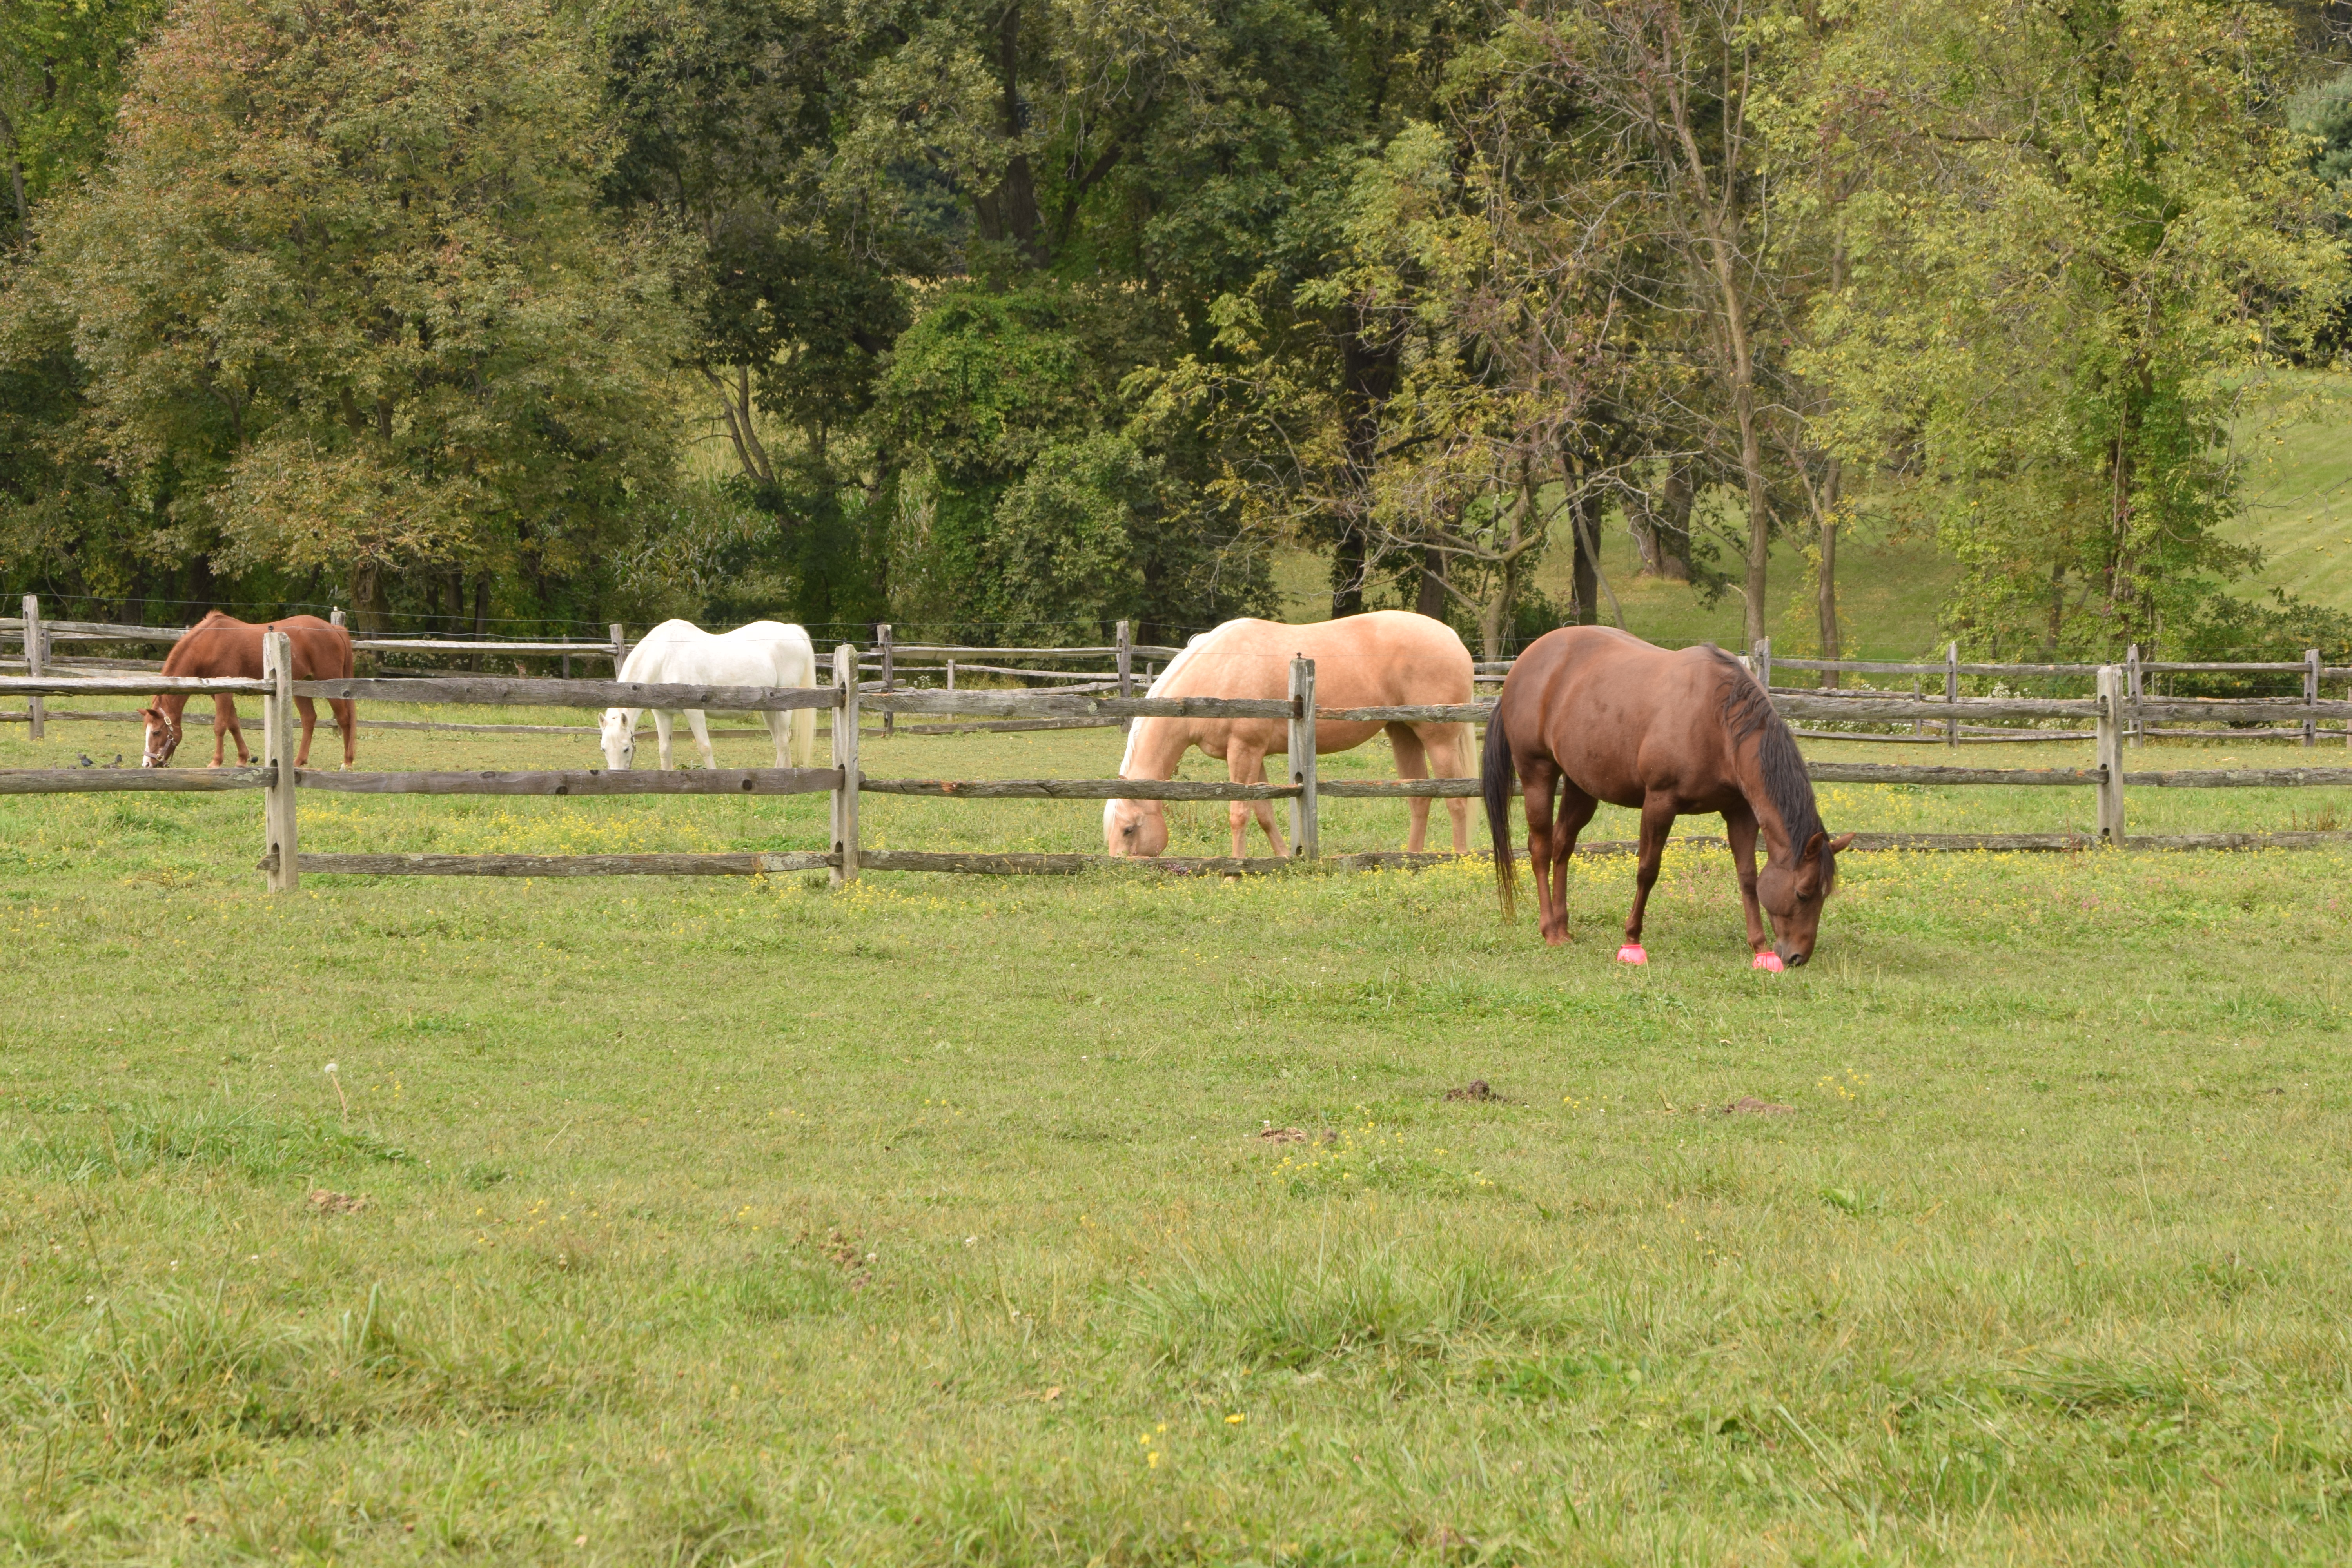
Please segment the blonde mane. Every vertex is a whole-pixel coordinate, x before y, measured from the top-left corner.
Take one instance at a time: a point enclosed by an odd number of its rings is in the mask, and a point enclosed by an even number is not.
[[[1208,631],[1195,635],[1170,663],[1152,681],[1145,695],[1151,698],[1160,695],[1168,684],[1192,659],[1195,654],[1205,651],[1217,638],[1241,622],[1237,620],[1228,622]],[[1130,725],[1119,768],[1119,776],[1126,777],[1145,721],[1139,720]]]

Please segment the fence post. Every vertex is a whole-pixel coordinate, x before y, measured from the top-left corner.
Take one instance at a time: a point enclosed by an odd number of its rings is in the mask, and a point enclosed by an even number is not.
[[[2306,703],[2315,704],[2319,697],[2319,683],[2322,666],[2320,651],[2316,648],[2308,648],[2305,655],[2305,671],[2304,684],[2304,696]],[[2316,714],[2307,714],[2303,722],[2303,744],[2306,749],[2316,745]]]
[[[1922,700],[1924,692],[1922,677],[1914,674],[1914,691],[1915,702]],[[1915,716],[1914,726],[1914,736],[1924,736],[1924,719]]]
[[[41,626],[37,595],[25,595],[22,602],[24,639],[28,676],[38,678],[46,673],[46,637]],[[45,738],[45,701],[41,696],[28,696],[29,722],[28,735],[33,741]]]
[[[2102,776],[2097,792],[2098,831],[2101,838],[2107,846],[2121,848],[2125,842],[2125,812],[2122,727],[2126,715],[2124,671],[2118,666],[2101,666],[2096,677],[2100,712],[2097,720],[2096,755]]]
[[[1319,857],[1315,677],[1315,660],[1295,655],[1290,667],[1289,693],[1293,710],[1288,723],[1287,748],[1292,783],[1301,790],[1291,803],[1292,853],[1297,858],[1312,859]]]
[[[344,610],[340,606],[331,608],[330,619],[331,625],[339,627],[347,627]]]
[[[894,646],[893,626],[884,622],[877,626],[880,656],[881,689],[886,694],[894,690]],[[895,712],[886,710],[883,716],[883,732],[886,737],[895,734]]]
[[[2144,724],[2137,715],[2137,706],[2144,696],[2140,647],[2135,643],[2127,649],[2126,670],[2126,693],[2136,710],[2127,727],[2128,744],[2136,750],[2144,745]]]
[[[624,623],[610,623],[609,630],[615,682],[621,679],[622,670],[630,650],[625,637]]]
[[[1955,706],[1955,710],[1947,721],[1947,747],[1957,748],[1959,738],[1959,721],[1956,708],[1958,694],[1958,647],[1956,640],[1947,645],[1946,701]]]
[[[1132,697],[1132,649],[1130,624],[1128,620],[1119,620],[1116,627],[1116,668],[1118,695],[1123,699]],[[1131,730],[1132,719],[1123,720],[1120,728],[1123,735]]]
[[[845,644],[836,647],[833,668],[837,698],[832,719],[833,765],[841,771],[843,780],[831,795],[831,831],[833,849],[840,860],[831,872],[831,886],[837,889],[857,878],[858,834],[857,810],[860,776],[858,763],[858,672],[856,649]]]
[[[1771,652],[1770,638],[1767,637],[1757,641],[1753,647],[1754,670],[1759,682],[1769,691],[1771,685]]]
[[[282,631],[266,632],[263,647],[264,678],[273,682],[273,689],[264,696],[264,764],[274,772],[265,789],[265,858],[268,889],[273,892],[295,891],[299,878],[293,733],[292,664],[289,636]]]

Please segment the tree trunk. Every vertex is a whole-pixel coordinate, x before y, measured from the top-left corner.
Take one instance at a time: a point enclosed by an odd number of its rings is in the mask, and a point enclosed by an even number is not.
[[[1736,204],[1737,147],[1726,151],[1729,159],[1718,200],[1691,121],[1688,100],[1675,82],[1668,87],[1675,135],[1696,197],[1690,208],[1706,253],[1718,301],[1720,328],[1729,362],[1729,390],[1739,435],[1739,458],[1748,509],[1748,539],[1743,586],[1746,641],[1751,647],[1767,635],[1765,619],[1769,534],[1769,513],[1763,464],[1759,414],[1756,405],[1754,356],[1738,266],[1741,224]],[[1734,112],[1728,97],[1724,107],[1727,119]]]
[[[1825,521],[1821,528],[1817,611],[1822,658],[1832,662],[1841,658],[1835,584],[1835,554],[1838,526],[1834,521]],[[1835,670],[1822,671],[1822,688],[1834,689],[1839,686],[1839,672]]]
[[[389,634],[392,629],[392,615],[382,563],[367,559],[355,565],[352,572],[351,590],[352,632],[356,637],[379,637]]]
[[[1597,542],[1597,531],[1590,523],[1591,497],[1577,500],[1570,508],[1570,518],[1572,547],[1570,625],[1584,626],[1598,625],[1598,573],[1592,547]]]
[[[1446,560],[1442,551],[1433,546],[1424,549],[1421,576],[1414,606],[1416,613],[1435,619],[1444,619],[1446,604]]]
[[[487,633],[488,601],[491,580],[488,572],[483,572],[475,578],[472,636],[475,641],[484,640]],[[479,672],[482,666],[482,655],[478,652],[471,656],[470,666],[475,672]]]
[[[1829,461],[1821,489],[1824,504],[1821,519],[1816,610],[1822,659],[1834,662],[1841,658],[1836,587],[1836,552],[1839,510],[1842,489],[1842,461],[1833,457]],[[1822,688],[1834,689],[1839,686],[1839,671],[1822,671]]]
[[[1661,506],[1650,520],[1657,558],[1657,574],[1667,581],[1687,583],[1692,576],[1690,521],[1695,503],[1696,487],[1690,465],[1678,462],[1670,467],[1662,489]]]
[[[5,146],[16,230],[21,237],[28,225],[28,213],[23,166],[13,125],[5,113],[0,113],[0,146]]]
[[[1382,405],[1394,392],[1398,365],[1394,349],[1369,347],[1359,334],[1350,333],[1344,343],[1342,373],[1349,403],[1347,449],[1349,485],[1357,493],[1368,493],[1379,439],[1379,416]],[[1363,612],[1363,584],[1370,565],[1367,536],[1362,523],[1352,519],[1344,523],[1332,562],[1332,616],[1336,618]]]
[[[1025,153],[1016,152],[1008,161],[999,185],[976,202],[976,216],[982,237],[1014,243],[1030,265],[1046,264],[1032,168]],[[1025,116],[1019,89],[1021,0],[1008,0],[997,17],[997,53],[1001,84],[1000,129],[1006,141],[1016,143],[1025,132]]]
[[[1334,550],[1331,569],[1331,616],[1334,619],[1363,613],[1363,585],[1367,564],[1364,535],[1360,526],[1352,522],[1347,524]]]

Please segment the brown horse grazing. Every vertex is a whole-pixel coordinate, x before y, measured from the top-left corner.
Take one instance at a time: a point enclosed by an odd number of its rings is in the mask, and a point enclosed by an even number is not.
[[[174,643],[162,668],[164,676],[261,679],[263,634],[274,630],[289,634],[295,679],[348,679],[353,675],[353,649],[346,629],[308,615],[264,624],[246,623],[215,610]],[[187,693],[165,693],[142,711],[146,726],[142,767],[166,765],[181,741]],[[215,694],[215,752],[211,766],[221,766],[225,741],[233,735],[240,765],[250,761],[231,693]],[[350,768],[355,754],[355,704],[347,699],[329,699],[342,738],[344,768]],[[295,766],[306,766],[315,725],[313,700],[297,697],[302,730]]]
[[[1316,661],[1317,709],[1470,703],[1473,699],[1474,665],[1459,637],[1444,623],[1409,612],[1382,611],[1304,626],[1250,619],[1234,620],[1193,638],[1150,688],[1154,698],[1287,699],[1291,658],[1301,654]],[[1265,755],[1288,751],[1287,723],[1282,719],[1146,718],[1133,721],[1118,775],[1126,779],[1171,779],[1191,747],[1225,761],[1232,783],[1264,783]],[[1426,778],[1433,756],[1447,776],[1467,776],[1473,753],[1470,726],[1459,722],[1395,723],[1318,721],[1317,753],[1350,750],[1387,729],[1402,777]],[[1104,810],[1105,844],[1110,856],[1159,856],[1167,847],[1170,829],[1161,801],[1110,799]],[[1234,802],[1228,806],[1234,856],[1242,856],[1252,812],[1279,857],[1287,853],[1268,802]],[[1409,799],[1409,848],[1419,852],[1426,841],[1429,799]],[[1468,851],[1466,801],[1449,799],[1454,853]]]
[[[1808,962],[1815,945],[1822,906],[1835,881],[1835,856],[1853,836],[1831,839],[1823,829],[1802,758],[1766,691],[1738,662],[1713,646],[1668,652],[1612,628],[1573,627],[1549,632],[1520,655],[1508,674],[1487,732],[1481,777],[1505,916],[1513,912],[1516,891],[1507,804],[1513,773],[1522,787],[1542,934],[1549,945],[1567,942],[1566,864],[1580,833],[1602,801],[1642,811],[1636,890],[1618,958],[1633,964],[1647,962],[1640,943],[1644,909],[1672,825],[1679,815],[1721,813],[1735,861],[1755,967],[1774,970]],[[1769,858],[1760,878],[1753,861],[1760,827]],[[1759,900],[1778,936],[1769,952]],[[1554,820],[1554,788],[1561,788],[1559,816]]]

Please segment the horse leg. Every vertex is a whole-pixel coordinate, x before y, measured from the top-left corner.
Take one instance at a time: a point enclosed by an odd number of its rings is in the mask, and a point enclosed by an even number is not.
[[[1234,855],[1237,859],[1244,855],[1247,821],[1253,814],[1265,832],[1277,858],[1286,858],[1288,853],[1276,821],[1269,801],[1230,802],[1229,814]],[[1247,751],[1236,740],[1228,749],[1229,779],[1235,784],[1265,784],[1265,752]]]
[[[1639,947],[1643,925],[1646,901],[1658,877],[1664,847],[1676,815],[1670,798],[1653,795],[1644,800],[1640,828],[1635,896],[1625,925],[1625,941],[1629,946]]]
[[[228,739],[234,737],[239,765],[248,765],[251,755],[243,738],[233,697],[226,693],[215,696],[215,754],[212,765],[217,767],[223,765],[224,746]]]
[[[1400,779],[1419,780],[1430,776],[1426,749],[1423,738],[1407,724],[1395,724],[1388,727]],[[1407,798],[1409,818],[1408,852],[1418,853],[1425,848],[1430,805],[1428,797],[1415,796]],[[1462,847],[1457,842],[1457,854]]]
[[[1743,906],[1748,941],[1752,952],[1762,952],[1771,939],[1761,914],[1758,893],[1758,875],[1754,858],[1759,828],[1755,816],[1745,809],[1736,808],[1724,814],[1727,841],[1733,857]]]
[[[706,712],[698,710],[689,710],[685,712],[688,725],[705,762],[707,770],[716,771],[715,754],[709,735]]]
[[[301,721],[301,732],[294,765],[299,769],[306,767],[316,723],[315,703],[311,698],[299,697],[294,700]]]
[[[1473,727],[1467,724],[1455,726],[1451,748],[1452,759],[1444,776],[1475,778],[1479,771]],[[1452,822],[1454,853],[1464,856],[1469,852],[1468,828],[1470,803],[1465,797],[1447,797],[1445,805]]]
[[[661,771],[668,771],[673,767],[672,750],[672,715],[667,711],[656,710],[653,715],[656,732],[658,766]]]
[[[773,743],[775,759],[774,765],[779,770],[788,767],[787,753],[789,725],[792,713],[788,711],[768,711],[763,717]]]
[[[343,752],[343,768],[347,771],[351,768],[355,758],[355,702],[345,699],[329,699],[330,706],[341,738]]]
[[[1537,898],[1539,931],[1547,945],[1559,945],[1567,940],[1563,920],[1557,918],[1550,892],[1550,866],[1553,851],[1554,797],[1559,777],[1558,771],[1548,759],[1519,770],[1532,879]]]
[[[1558,816],[1551,837],[1549,885],[1549,900],[1562,942],[1569,938],[1566,912],[1566,893],[1569,864],[1574,853],[1578,838],[1597,810],[1598,801],[1570,783],[1563,782]]]

